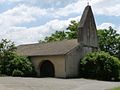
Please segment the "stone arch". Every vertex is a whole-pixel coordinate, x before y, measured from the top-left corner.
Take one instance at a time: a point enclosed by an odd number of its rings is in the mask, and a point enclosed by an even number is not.
[[[45,60],[41,62],[40,65],[40,77],[54,77],[55,75],[55,70],[54,66],[52,62],[48,60]]]

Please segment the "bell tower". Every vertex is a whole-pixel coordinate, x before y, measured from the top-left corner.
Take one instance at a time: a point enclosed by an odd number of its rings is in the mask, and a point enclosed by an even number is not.
[[[78,39],[77,37],[79,44],[80,42],[80,46],[85,47],[89,49],[93,49],[91,50],[96,49],[98,49],[97,32],[96,25],[93,13],[91,8],[92,7],[88,5],[86,6],[81,19],[79,24],[78,31]]]

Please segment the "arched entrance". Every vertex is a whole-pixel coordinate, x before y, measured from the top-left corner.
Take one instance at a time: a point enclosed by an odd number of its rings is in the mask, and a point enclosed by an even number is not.
[[[40,76],[43,77],[54,77],[55,69],[54,71],[54,66],[50,61],[46,60],[42,62],[40,66]]]

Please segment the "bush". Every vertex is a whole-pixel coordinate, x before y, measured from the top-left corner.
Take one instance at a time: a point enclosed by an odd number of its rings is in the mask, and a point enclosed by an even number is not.
[[[12,75],[12,74],[14,70],[15,69],[20,71],[23,72],[24,77],[25,76],[35,76],[35,73],[33,65],[29,59],[25,57],[21,56],[19,56],[15,54],[13,59],[11,60],[10,60],[9,64],[8,73],[6,74],[11,75]]]
[[[23,74],[23,76],[36,76],[36,74],[34,70],[33,64],[32,63],[28,58],[21,56],[20,56],[13,52],[12,52],[7,55],[6,56],[5,60],[1,62],[0,63],[0,71],[2,71],[1,74],[5,74],[11,76],[13,75],[13,72],[16,68],[17,72],[18,70],[22,72]]]
[[[5,75],[9,75],[10,77],[13,73],[14,69],[21,71],[24,75],[25,76],[35,76],[36,72],[35,74],[34,68],[31,62],[28,58],[21,56],[17,55],[16,52],[16,48],[14,42],[10,42],[12,41],[6,39],[2,39],[0,42],[0,74]]]
[[[107,53],[101,51],[99,52],[89,53],[89,54],[84,57],[84,58],[80,60],[80,75],[81,77],[90,78],[94,78],[102,80],[118,80],[120,77],[120,61],[116,58]]]
[[[23,72],[17,69],[16,69],[12,72],[12,76],[23,76],[25,74]]]

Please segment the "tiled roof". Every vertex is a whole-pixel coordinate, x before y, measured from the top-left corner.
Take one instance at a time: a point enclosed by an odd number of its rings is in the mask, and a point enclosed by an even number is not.
[[[77,39],[72,39],[74,40],[66,40],[53,42],[47,43],[43,43],[31,44],[21,45],[17,47],[17,53],[21,55],[28,56],[39,56],[54,55],[64,55],[65,54],[74,48],[78,45]]]

